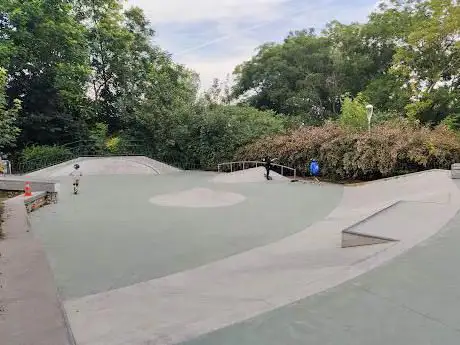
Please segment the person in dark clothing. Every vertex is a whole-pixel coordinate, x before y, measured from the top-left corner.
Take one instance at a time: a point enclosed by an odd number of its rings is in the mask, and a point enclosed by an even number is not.
[[[275,159],[272,159],[268,156],[266,156],[263,160],[263,161],[265,164],[266,174],[265,176],[267,180],[271,180],[271,177],[269,176],[273,161],[275,161]]]

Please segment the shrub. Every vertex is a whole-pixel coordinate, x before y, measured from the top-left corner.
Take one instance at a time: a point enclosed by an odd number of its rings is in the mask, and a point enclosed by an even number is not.
[[[109,139],[106,141],[105,146],[109,153],[113,154],[117,154],[121,152],[122,142],[121,138],[119,137],[113,137]]]
[[[23,171],[31,171],[62,162],[73,158],[72,151],[68,148],[61,146],[50,146],[44,145],[42,146],[37,145],[33,146],[30,146],[23,149],[20,155],[20,159],[21,165]]]
[[[348,97],[344,98],[342,105],[341,114],[339,120],[340,125],[346,128],[350,129],[363,130],[367,129],[368,122],[367,121],[367,116],[366,105],[363,97],[360,93],[354,100]]]
[[[293,131],[286,135],[279,135],[263,139],[246,146],[238,151],[235,159],[244,160],[259,159],[267,154],[279,158],[281,163],[298,169],[305,172],[306,166],[311,158],[316,158],[320,163],[323,175],[329,178],[337,180],[369,180],[435,168],[448,169],[452,163],[460,160],[460,139],[456,132],[450,130],[447,126],[441,125],[433,129],[421,126],[416,126],[402,120],[393,120],[374,127],[371,133],[363,132],[359,133],[352,129],[344,128],[338,124],[328,123],[321,127],[310,127]]]

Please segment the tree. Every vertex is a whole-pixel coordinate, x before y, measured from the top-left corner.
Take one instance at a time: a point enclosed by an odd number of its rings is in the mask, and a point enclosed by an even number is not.
[[[304,116],[306,121],[313,123],[319,123],[334,113],[337,100],[336,88],[329,86],[336,81],[331,80],[333,64],[330,54],[330,42],[328,38],[318,36],[311,30],[291,33],[282,44],[266,44],[260,47],[256,56],[236,68],[235,72],[236,84],[233,90],[233,97],[237,98],[249,94],[246,103],[262,110],[270,109],[283,114]]]
[[[2,1],[0,20],[2,39],[0,43],[0,62],[8,71],[7,99],[9,104],[15,99],[21,100],[22,108],[18,117],[18,123],[21,130],[20,145],[31,143],[49,144],[70,141],[81,136],[85,129],[84,119],[87,110],[86,93],[86,84],[88,73],[88,62],[84,28],[77,20],[68,1],[52,0],[20,1],[18,0]]]
[[[411,101],[406,107],[408,116],[426,123],[438,123],[450,114],[460,113],[459,91],[460,83],[460,8],[455,0],[427,0],[422,2],[408,1],[404,4],[395,4],[396,8],[410,18],[409,24],[401,37],[402,42],[399,44],[393,59],[393,65],[392,70],[393,74],[405,80],[405,85],[410,93]]]
[[[158,47],[152,44],[155,32],[151,27],[141,8],[133,7],[125,11],[120,0],[79,0],[79,13],[87,22],[92,71],[91,76],[91,93],[94,100],[96,115],[93,121],[107,123],[111,133],[122,130],[133,118],[137,110],[152,94],[150,90],[163,87],[159,84],[163,74],[175,74],[174,68],[170,70],[171,62],[169,56]],[[156,99],[160,102],[164,102],[165,100]],[[180,73],[175,75],[179,77]]]
[[[214,79],[212,84],[210,88],[203,94],[203,101],[210,106],[215,106],[221,104],[229,104],[231,100],[231,96],[230,77],[231,76],[227,75],[226,80],[222,81],[217,78]]]
[[[342,95],[346,93],[353,97],[366,88],[369,83],[385,75],[392,62],[393,45],[377,39],[372,29],[360,24],[345,25],[335,21],[328,24],[320,36],[311,30],[292,33],[286,38],[283,44],[267,44],[261,47],[257,55],[251,60],[239,66],[235,71],[237,82],[234,92],[235,98],[249,92],[248,103],[260,109],[272,109],[279,113],[291,115],[303,115],[305,122],[318,125],[328,118],[336,118],[340,112]]]
[[[17,114],[21,108],[20,101],[16,99],[13,102],[13,106],[8,108],[5,94],[5,90],[7,77],[7,71],[0,67],[0,151],[14,147],[17,137],[20,133],[20,129],[16,125]]]

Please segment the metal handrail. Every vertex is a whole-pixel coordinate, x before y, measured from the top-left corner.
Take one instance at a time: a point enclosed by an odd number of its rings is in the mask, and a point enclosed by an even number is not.
[[[227,162],[218,164],[218,172],[221,172],[223,166],[230,166],[230,172],[234,171],[233,167],[235,164],[240,165],[242,165],[243,169],[241,170],[245,170],[245,167],[255,163],[256,167],[260,166],[258,165],[265,165],[265,162],[259,161],[238,161],[234,162]],[[281,175],[284,176],[284,170],[288,170],[293,172],[294,179],[296,179],[297,172],[295,168],[293,168],[286,166],[278,164],[273,163],[270,165],[281,168]]]

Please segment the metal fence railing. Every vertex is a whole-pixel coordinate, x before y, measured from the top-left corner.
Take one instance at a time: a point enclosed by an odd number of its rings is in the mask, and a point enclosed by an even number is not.
[[[218,172],[232,172],[236,171],[249,169],[254,168],[265,165],[265,163],[261,161],[239,161],[235,162],[227,162],[219,164],[217,168]],[[273,170],[279,173],[283,176],[292,176],[295,180],[297,177],[297,173],[296,169],[286,166],[272,163],[271,165]]]

